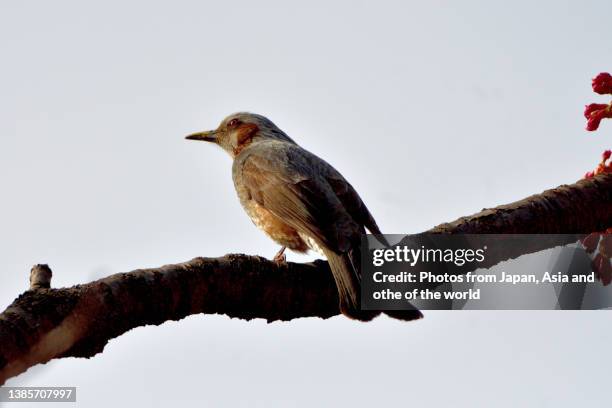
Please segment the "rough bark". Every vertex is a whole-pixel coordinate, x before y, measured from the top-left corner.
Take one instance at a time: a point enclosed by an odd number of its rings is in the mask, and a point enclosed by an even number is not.
[[[278,264],[260,257],[241,255],[228,255],[220,258],[196,258],[188,262],[151,269],[143,269],[113,275],[87,284],[58,289],[48,288],[31,289],[20,295],[0,316],[0,384],[35,364],[59,357],[90,357],[102,351],[108,341],[135,327],[154,324],[158,325],[168,320],[179,320],[191,314],[203,313],[210,314],[220,313],[243,319],[264,318],[269,321],[311,316],[326,318],[338,314],[338,298],[334,282],[326,262]]]
[[[135,327],[153,324],[158,325],[168,320],[178,320],[192,314],[203,313],[212,314],[217,313],[244,319],[261,318],[271,321],[313,316],[327,318],[339,314],[337,292],[327,263],[323,261],[303,264],[289,263],[282,266],[262,258],[243,255],[228,255],[221,258],[197,258],[184,263],[117,274],[86,284],[58,289],[50,288],[51,271],[43,265],[34,266],[31,276],[31,289],[20,295],[0,316],[0,384],[34,365],[67,356],[90,357],[102,351],[108,341]],[[494,208],[435,227],[426,232],[451,234],[464,233],[513,233],[570,234],[587,233],[612,227],[612,174],[604,174],[572,185],[559,187],[514,203]],[[560,242],[548,242],[546,247],[557,246]]]
[[[479,213],[469,216],[460,218],[452,222],[440,224],[427,232],[435,233],[492,234],[496,233],[511,234],[578,234],[604,230],[612,225],[612,173],[606,173],[590,179],[583,179],[572,185],[563,185],[529,197],[513,203],[489,209],[484,209]]]

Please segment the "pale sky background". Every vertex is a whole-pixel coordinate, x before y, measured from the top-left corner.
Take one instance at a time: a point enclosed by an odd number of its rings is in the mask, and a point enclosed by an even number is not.
[[[591,92],[589,79],[599,72],[612,70],[611,3],[607,1],[394,1],[224,2],[98,1],[0,1],[0,309],[27,288],[30,266],[47,262],[54,271],[53,287],[75,285],[117,272],[236,252],[273,256],[278,247],[252,225],[239,205],[231,181],[230,160],[218,147],[182,140],[185,133],[214,127],[230,112],[248,110],[268,116],[300,144],[331,162],[359,191],[385,233],[411,233],[576,180],[595,166],[603,149],[611,147],[612,121],[593,134],[584,131],[583,105],[607,100]],[[285,323],[246,322],[221,316],[196,316],[157,327],[138,328],[110,342],[104,353],[92,359],[62,359],[34,368],[6,385],[78,386],[78,407],[165,406],[176,400],[183,407],[444,406],[467,407],[609,407],[612,312],[428,312],[422,321],[408,324],[381,317],[368,325],[338,317],[327,320],[301,319]],[[289,254],[289,260],[310,259]]]

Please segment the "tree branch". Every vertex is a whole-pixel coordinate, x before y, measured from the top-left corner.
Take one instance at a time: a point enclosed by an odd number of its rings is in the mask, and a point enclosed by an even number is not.
[[[327,263],[323,261],[302,264],[290,263],[281,266],[260,257],[241,255],[228,255],[221,258],[197,258],[184,263],[117,274],[86,284],[60,289],[50,288],[51,270],[43,264],[35,266],[31,274],[31,289],[19,296],[0,316],[0,384],[34,365],[58,358],[71,356],[90,357],[102,351],[108,341],[135,327],[153,324],[158,325],[168,320],[177,320],[196,313],[221,314],[244,319],[263,318],[271,321],[313,316],[327,318],[339,314],[337,292]],[[430,233],[512,233],[569,234],[601,231],[612,226],[612,174],[603,174],[594,178],[559,187],[514,203],[494,208],[432,228]],[[548,242],[549,248],[560,243]]]
[[[612,225],[612,173],[605,173],[593,178],[581,180],[571,185],[563,185],[529,197],[513,203],[489,209],[484,209],[479,213],[469,216],[460,218],[452,222],[440,224],[428,231],[432,233],[495,234],[576,234],[603,231]]]

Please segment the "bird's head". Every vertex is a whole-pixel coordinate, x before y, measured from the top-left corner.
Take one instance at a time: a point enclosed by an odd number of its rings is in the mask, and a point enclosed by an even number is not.
[[[265,117],[261,115],[245,112],[240,112],[232,114],[225,118],[215,130],[205,131],[192,134],[186,137],[186,139],[212,142],[218,145],[226,151],[233,157],[236,157],[243,149],[251,144],[261,140],[279,140],[294,143],[291,139],[271,121]]]

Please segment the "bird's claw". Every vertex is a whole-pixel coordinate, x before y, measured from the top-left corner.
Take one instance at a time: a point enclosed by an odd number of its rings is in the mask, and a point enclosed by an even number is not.
[[[286,256],[284,253],[286,247],[282,247],[278,252],[273,258],[273,261],[279,265],[285,265],[287,262]]]

